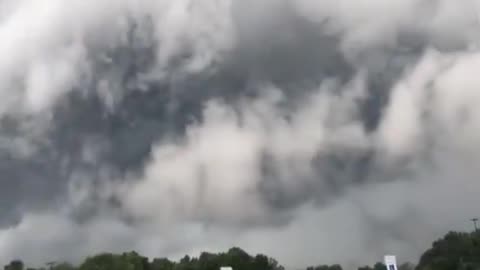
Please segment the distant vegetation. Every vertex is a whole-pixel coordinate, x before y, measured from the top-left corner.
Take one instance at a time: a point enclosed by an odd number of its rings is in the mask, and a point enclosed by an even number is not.
[[[54,262],[47,263],[43,268],[27,268],[21,260],[14,260],[4,266],[4,270],[120,270],[219,270],[220,266],[231,266],[235,270],[285,270],[275,259],[261,254],[252,256],[243,250],[235,247],[224,253],[212,253],[204,252],[198,257],[185,256],[177,262],[164,258],[156,258],[151,260],[135,252],[131,252],[120,254],[103,253],[87,258],[79,265],[75,266],[64,262],[60,263]],[[410,263],[403,263],[399,264],[399,270],[480,270],[480,233],[470,233],[450,232],[441,239],[434,242],[431,248],[424,252],[417,265]],[[309,267],[305,270],[342,270],[342,266],[337,265],[322,265]],[[357,270],[387,270],[383,263],[379,262],[371,266],[362,266]]]

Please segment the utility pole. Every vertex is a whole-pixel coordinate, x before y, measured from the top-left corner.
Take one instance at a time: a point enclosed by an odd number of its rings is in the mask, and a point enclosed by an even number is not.
[[[473,222],[474,226],[475,233],[476,232],[478,232],[477,221],[480,219],[476,218],[472,218],[471,221]]]

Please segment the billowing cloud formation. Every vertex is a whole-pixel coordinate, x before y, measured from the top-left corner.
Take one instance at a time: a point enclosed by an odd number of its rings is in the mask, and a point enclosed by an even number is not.
[[[379,260],[384,253],[396,253],[403,260],[414,260],[432,239],[450,229],[464,229],[478,202],[478,174],[480,118],[477,70],[480,64],[477,1],[408,0],[388,2],[372,0],[352,1],[285,0],[247,1],[169,1],[33,1],[2,1],[0,17],[0,133],[0,260],[24,257],[28,262],[41,263],[50,260],[76,260],[98,251],[136,250],[152,256],[174,256],[206,249],[215,250],[238,245],[251,251],[270,253],[288,266],[336,262],[354,265]]]

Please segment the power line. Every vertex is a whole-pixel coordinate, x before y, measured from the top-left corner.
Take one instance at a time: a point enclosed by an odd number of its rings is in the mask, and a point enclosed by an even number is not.
[[[476,232],[478,232],[477,221],[480,219],[476,218],[472,218],[471,221],[473,222],[474,226],[475,233]]]

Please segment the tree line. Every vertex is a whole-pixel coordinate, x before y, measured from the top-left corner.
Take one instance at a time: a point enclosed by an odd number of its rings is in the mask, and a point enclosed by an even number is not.
[[[262,254],[252,256],[240,248],[234,247],[225,252],[219,253],[202,252],[199,257],[191,257],[186,255],[178,261],[172,261],[167,258],[155,258],[151,260],[133,251],[120,254],[103,253],[88,257],[79,265],[75,265],[65,262],[51,262],[40,268],[26,267],[21,259],[16,259],[4,266],[4,270],[219,270],[221,266],[231,266],[235,270],[284,270],[283,266],[278,263],[275,259]],[[399,265],[397,270],[480,270],[480,233],[449,232],[443,237],[433,242],[431,247],[422,254],[417,264],[406,262]],[[320,265],[307,267],[306,270],[343,270],[342,266],[338,264],[332,265]],[[387,270],[383,262],[378,262],[370,266],[362,266],[357,270]]]

